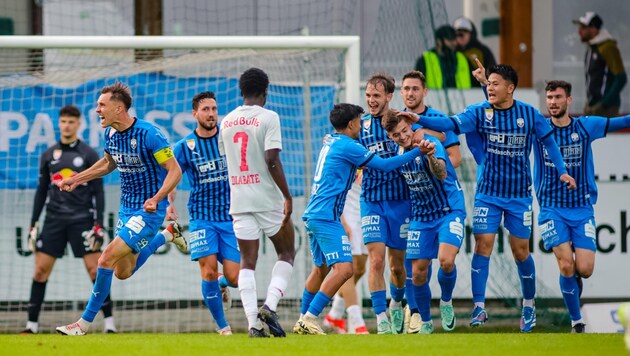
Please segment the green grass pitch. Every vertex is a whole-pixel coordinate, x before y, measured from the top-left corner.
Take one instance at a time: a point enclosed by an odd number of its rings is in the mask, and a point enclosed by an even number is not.
[[[68,337],[57,335],[0,335],[0,347],[3,355],[84,355],[89,356],[108,355],[235,355],[239,356],[252,355],[391,355],[511,355],[596,355],[601,356],[630,354],[625,349],[622,334],[584,334],[536,333],[530,334],[508,333],[461,333],[449,334],[440,333],[431,335],[342,335],[308,336],[290,335],[286,338],[250,339],[244,334],[236,334],[230,337],[222,337],[216,334],[121,334],[115,335],[93,334],[82,337]]]

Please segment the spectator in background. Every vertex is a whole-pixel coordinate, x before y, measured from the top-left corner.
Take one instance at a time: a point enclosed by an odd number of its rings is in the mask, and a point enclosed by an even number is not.
[[[459,17],[454,21],[453,26],[456,32],[457,50],[462,52],[468,60],[471,70],[476,68],[475,58],[479,60],[485,68],[489,68],[497,63],[491,49],[479,41],[476,27],[471,20],[465,17]],[[480,83],[476,80],[472,80],[472,86],[479,87]]]
[[[415,69],[425,74],[427,82],[427,88],[432,89],[452,88],[465,89],[471,88],[471,80],[470,67],[463,53],[456,50],[457,43],[455,29],[449,25],[444,25],[435,30],[435,47],[429,51],[425,51],[418,59],[415,66]]]
[[[600,16],[592,11],[589,11],[572,23],[579,25],[578,33],[582,42],[587,44],[587,50],[585,56],[585,73],[587,96],[587,101],[584,109],[585,115],[593,115],[611,117],[618,115],[621,100],[620,94],[627,81],[627,78],[617,43],[606,29],[602,28],[603,22]]]

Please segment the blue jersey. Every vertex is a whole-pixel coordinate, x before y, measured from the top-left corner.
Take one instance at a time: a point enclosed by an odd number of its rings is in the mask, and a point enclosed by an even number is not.
[[[105,152],[112,157],[120,173],[121,197],[121,206],[130,209],[142,209],[146,200],[150,199],[159,191],[166,176],[167,172],[160,164],[174,157],[168,141],[161,131],[152,124],[146,121],[135,118],[133,125],[120,133],[109,126],[105,131]],[[158,211],[165,211],[168,202],[164,198],[158,205]]]
[[[447,176],[444,181],[439,180],[430,170],[429,162],[427,157],[423,155],[406,164],[401,167],[401,171],[405,179],[410,191],[412,204],[412,215],[414,220],[424,222],[435,220],[455,211],[459,211],[465,214],[465,202],[463,193],[454,169],[441,143],[435,138],[431,136],[425,135],[425,139],[429,140],[436,143],[436,149],[435,158],[445,160]],[[399,153],[405,152],[404,148],[400,147]]]
[[[361,199],[365,201],[378,201],[405,200],[409,199],[409,192],[404,180],[398,171],[394,170],[387,173],[371,169],[365,169],[363,175]],[[360,130],[359,143],[372,152],[380,157],[385,159],[396,156],[398,148],[397,144],[387,136],[385,129],[382,126],[380,117],[374,117],[367,115],[362,118],[362,129]]]
[[[544,207],[571,208],[594,205],[597,200],[597,188],[595,183],[593,158],[591,143],[595,140],[606,136],[610,119],[603,117],[589,116],[583,117],[571,118],[571,123],[565,127],[559,127],[552,125],[554,138],[560,148],[569,175],[575,179],[577,187],[574,191],[566,189],[565,184],[559,180],[559,174],[542,143],[537,142],[534,147],[534,183],[539,204]]]
[[[363,166],[374,157],[374,153],[369,151],[355,140],[345,135],[336,133],[327,137],[321,150],[318,158],[312,185],[310,198],[302,219],[338,220],[342,213],[348,191],[354,181],[357,167]]]
[[[534,140],[538,139],[542,140],[551,134],[551,128],[546,120],[539,111],[530,105],[514,100],[513,105],[507,109],[494,109],[487,101],[468,107],[464,112],[452,117],[456,127],[455,133],[478,132],[481,138],[478,147],[483,149],[474,156],[481,164],[479,168],[477,186],[477,193],[506,198],[523,198],[531,196],[531,188],[532,182],[529,157]]]
[[[175,144],[174,153],[176,158],[181,167],[182,172],[186,173],[191,189],[188,204],[188,208],[191,219],[221,222],[232,221],[229,214],[230,202],[230,192],[227,167],[224,155],[219,154],[218,141],[219,133],[207,138],[199,137],[194,131]]]

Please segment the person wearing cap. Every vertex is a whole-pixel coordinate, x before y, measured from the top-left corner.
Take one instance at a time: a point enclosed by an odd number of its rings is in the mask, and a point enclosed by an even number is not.
[[[586,115],[593,115],[611,117],[618,115],[621,101],[620,93],[627,82],[627,78],[617,43],[606,29],[602,28],[603,21],[599,15],[592,11],[588,11],[578,19],[572,21],[579,26],[578,31],[581,41],[587,45],[587,50],[585,56],[585,72],[587,99],[584,110]]]
[[[485,68],[489,68],[497,63],[491,49],[479,41],[476,27],[471,20],[465,17],[459,17],[454,21],[453,26],[456,32],[457,49],[463,53],[468,60],[470,69],[476,68],[475,58],[479,60]],[[480,83],[476,80],[472,80],[472,86],[479,87]]]
[[[471,88],[471,81],[470,68],[467,60],[463,53],[456,50],[457,42],[456,43],[455,29],[449,25],[444,25],[435,30],[435,47],[428,51],[423,52],[416,62],[415,69],[425,74],[428,89],[434,89],[451,88],[466,89]]]

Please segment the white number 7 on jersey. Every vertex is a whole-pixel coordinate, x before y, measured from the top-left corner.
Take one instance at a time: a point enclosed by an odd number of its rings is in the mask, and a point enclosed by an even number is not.
[[[247,163],[247,158],[246,153],[247,155],[248,136],[246,132],[237,132],[234,136],[233,141],[234,143],[238,143],[239,139],[241,140],[241,148],[240,152],[241,154],[240,171],[248,171],[249,169]]]

